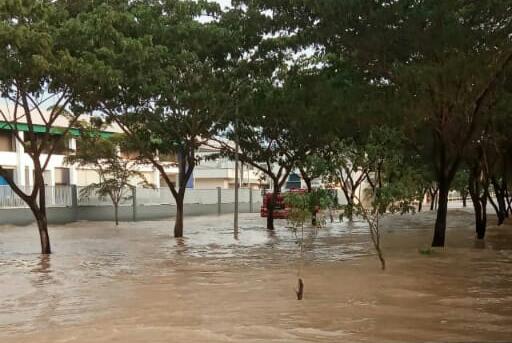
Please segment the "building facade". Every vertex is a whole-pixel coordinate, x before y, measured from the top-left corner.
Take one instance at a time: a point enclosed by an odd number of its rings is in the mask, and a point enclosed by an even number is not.
[[[63,139],[52,155],[44,174],[46,186],[72,185],[83,186],[99,182],[99,175],[94,167],[85,167],[66,164],[65,158],[67,154],[77,149],[78,130],[73,130],[69,138]],[[219,187],[223,189],[234,188],[235,180],[235,163],[224,157],[213,157],[219,151],[208,146],[202,146],[197,153],[199,163],[196,167],[189,183],[189,188],[204,189],[214,189]],[[33,185],[34,166],[30,156],[24,152],[24,146],[16,137],[9,124],[0,122],[0,165],[9,172],[16,183],[21,186],[29,186]],[[265,180],[257,170],[244,164],[240,164],[240,183],[242,187],[259,188],[266,185]],[[133,165],[145,176],[146,180],[157,188],[166,186],[160,173],[151,165],[138,165]],[[165,168],[166,173],[172,181],[176,182],[178,170],[175,160],[170,156],[162,158],[167,158],[169,163]],[[17,135],[22,139],[29,128],[18,125]],[[6,181],[0,177],[0,185],[5,185]],[[129,159],[129,154],[120,153],[123,157]],[[45,128],[41,126],[39,130],[43,133]],[[105,131],[104,134],[112,134],[112,132]],[[139,183],[135,179],[134,184]]]

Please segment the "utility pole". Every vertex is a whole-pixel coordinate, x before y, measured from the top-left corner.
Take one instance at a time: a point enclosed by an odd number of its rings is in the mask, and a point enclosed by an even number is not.
[[[234,239],[238,239],[239,230],[238,225],[239,200],[239,146],[238,123],[238,113],[239,111],[238,102],[237,100],[235,111],[235,125],[234,129],[235,133],[235,197],[234,202],[235,200],[234,207]]]

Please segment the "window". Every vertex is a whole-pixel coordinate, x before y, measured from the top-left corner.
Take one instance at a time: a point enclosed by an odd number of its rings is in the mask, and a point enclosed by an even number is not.
[[[14,151],[13,136],[11,132],[7,131],[0,131],[0,151],[5,151],[10,152]]]
[[[55,168],[55,185],[69,185],[70,181],[69,170],[69,168]]]
[[[48,153],[55,144],[53,154],[60,155],[65,155],[68,150],[66,146],[66,140],[62,135],[58,135],[54,134],[49,136],[50,142],[46,143],[43,153]],[[36,133],[36,143],[39,148],[42,142],[45,137],[45,133]],[[31,143],[29,134],[25,133],[24,139],[25,143]]]

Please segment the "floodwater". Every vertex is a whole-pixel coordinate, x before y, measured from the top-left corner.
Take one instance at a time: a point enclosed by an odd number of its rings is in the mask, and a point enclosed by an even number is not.
[[[263,228],[264,221],[254,215],[242,215],[239,240],[233,239],[230,216],[187,218],[185,239],[171,239],[172,224],[167,222],[122,223],[118,230],[110,223],[78,223],[50,228],[54,255],[45,258],[38,254],[38,239],[36,227],[0,227],[0,343],[39,342],[384,342],[420,342],[431,341],[454,342],[512,342],[512,226],[490,226],[485,245],[474,241],[471,213],[450,211],[446,249],[425,250],[431,241],[433,213],[384,218],[383,245],[388,268],[382,272],[370,245],[367,228],[362,222],[329,224],[327,228],[306,231],[304,261],[301,275],[306,283],[304,301],[297,301],[294,293],[300,261],[299,247],[292,232],[281,222],[274,235]]]

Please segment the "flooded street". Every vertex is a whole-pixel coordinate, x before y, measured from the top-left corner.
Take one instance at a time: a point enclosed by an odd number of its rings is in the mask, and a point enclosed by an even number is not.
[[[185,239],[171,239],[172,226],[170,222],[122,223],[117,230],[112,223],[77,223],[50,228],[54,255],[41,258],[36,227],[0,227],[0,342],[253,342],[422,342],[427,341],[464,342],[469,341],[504,342],[512,340],[512,225],[496,227],[492,216],[485,245],[474,241],[472,214],[453,210],[449,215],[446,249],[421,250],[431,244],[433,213],[385,218],[383,244],[388,269],[383,272],[369,242],[368,229],[362,222],[329,224],[327,228],[306,231],[305,263],[302,275],[305,282],[305,299],[297,302],[294,291],[299,263],[299,248],[292,233],[280,222],[274,235],[264,229],[264,221],[256,215],[242,215],[239,240],[232,238],[232,216],[186,218]]]

